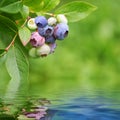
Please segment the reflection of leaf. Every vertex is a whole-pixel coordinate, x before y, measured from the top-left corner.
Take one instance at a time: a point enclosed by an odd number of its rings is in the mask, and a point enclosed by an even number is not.
[[[9,81],[7,92],[5,98],[11,98],[13,99],[20,88],[22,86],[23,91],[24,89],[27,85],[26,83],[28,79],[28,66],[29,68],[27,60],[22,50],[22,48],[19,44],[19,47],[16,43],[15,46],[12,47],[8,52],[6,63],[6,67],[9,74],[11,78],[10,83]]]
[[[86,17],[92,12],[97,9],[96,8],[96,7],[86,2],[80,1],[74,1],[76,2],[71,2],[62,6],[56,10],[56,13],[59,14],[65,14],[69,20],[69,22],[75,22],[80,20]]]

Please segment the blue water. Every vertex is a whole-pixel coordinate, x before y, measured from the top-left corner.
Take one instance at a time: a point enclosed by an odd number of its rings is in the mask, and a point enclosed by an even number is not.
[[[67,91],[64,90],[61,94],[59,92],[58,94],[53,92],[46,93],[45,98],[51,102],[51,104],[46,104],[46,107],[48,107],[47,114],[46,116],[39,120],[120,120],[120,91],[115,91],[117,90],[107,92],[107,90],[95,91],[96,90],[91,91],[87,90],[81,90],[76,88],[75,90]],[[34,94],[30,94],[31,100],[33,99],[37,99],[36,100],[41,98],[44,97],[37,93],[36,95]],[[11,102],[15,103],[22,104],[22,100],[23,98],[27,99],[26,98],[25,96],[21,96],[21,100],[18,96],[19,100],[15,99],[14,101]],[[5,119],[4,120],[8,120],[9,119]],[[0,119],[1,120],[3,120],[3,119]],[[12,120],[14,120],[13,118]]]
[[[43,120],[120,120],[120,105],[119,100],[113,98],[116,96],[111,96],[115,94],[113,94],[110,96],[103,96],[105,95],[95,93],[94,95],[85,95],[76,97],[72,97],[72,94],[66,97],[66,99],[64,98],[59,98],[55,100],[53,100],[53,105],[52,103],[49,107],[48,114],[45,118],[40,119]],[[74,94],[73,96],[75,96]]]

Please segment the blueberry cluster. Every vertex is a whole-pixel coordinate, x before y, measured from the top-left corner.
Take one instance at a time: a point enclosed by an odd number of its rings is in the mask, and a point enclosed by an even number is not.
[[[68,24],[68,21],[66,17],[62,14],[60,14],[55,17],[51,17],[47,19],[46,17],[42,16],[38,16],[35,18],[30,18],[28,21],[27,26],[30,28],[28,29],[37,30],[35,31],[31,34],[30,43],[32,47],[29,52],[30,56],[34,57],[47,56],[47,55],[52,53],[54,52],[57,45],[56,44],[56,40],[63,40],[68,36],[69,28],[67,22]]]

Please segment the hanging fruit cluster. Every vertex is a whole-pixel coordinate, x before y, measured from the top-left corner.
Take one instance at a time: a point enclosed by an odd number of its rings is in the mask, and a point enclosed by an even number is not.
[[[60,14],[55,17],[51,17],[47,19],[46,17],[42,16],[38,16],[35,18],[30,18],[27,23],[28,28],[32,30],[36,30],[33,32],[32,32],[30,40],[30,43],[32,47],[29,52],[29,55],[33,57],[40,57],[47,56],[47,55],[52,53],[54,52],[57,45],[56,44],[56,40],[63,40],[68,36],[69,28],[67,22],[68,24],[68,21],[64,14]]]

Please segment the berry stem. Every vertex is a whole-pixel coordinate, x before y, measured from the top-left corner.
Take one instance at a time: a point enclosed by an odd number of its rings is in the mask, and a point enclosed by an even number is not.
[[[52,13],[45,13],[43,14],[48,15],[53,17],[56,16]]]
[[[16,33],[12,41],[11,42],[8,46],[8,47],[5,48],[6,53],[10,48],[10,47],[14,45],[14,42],[18,34],[19,33]]]

